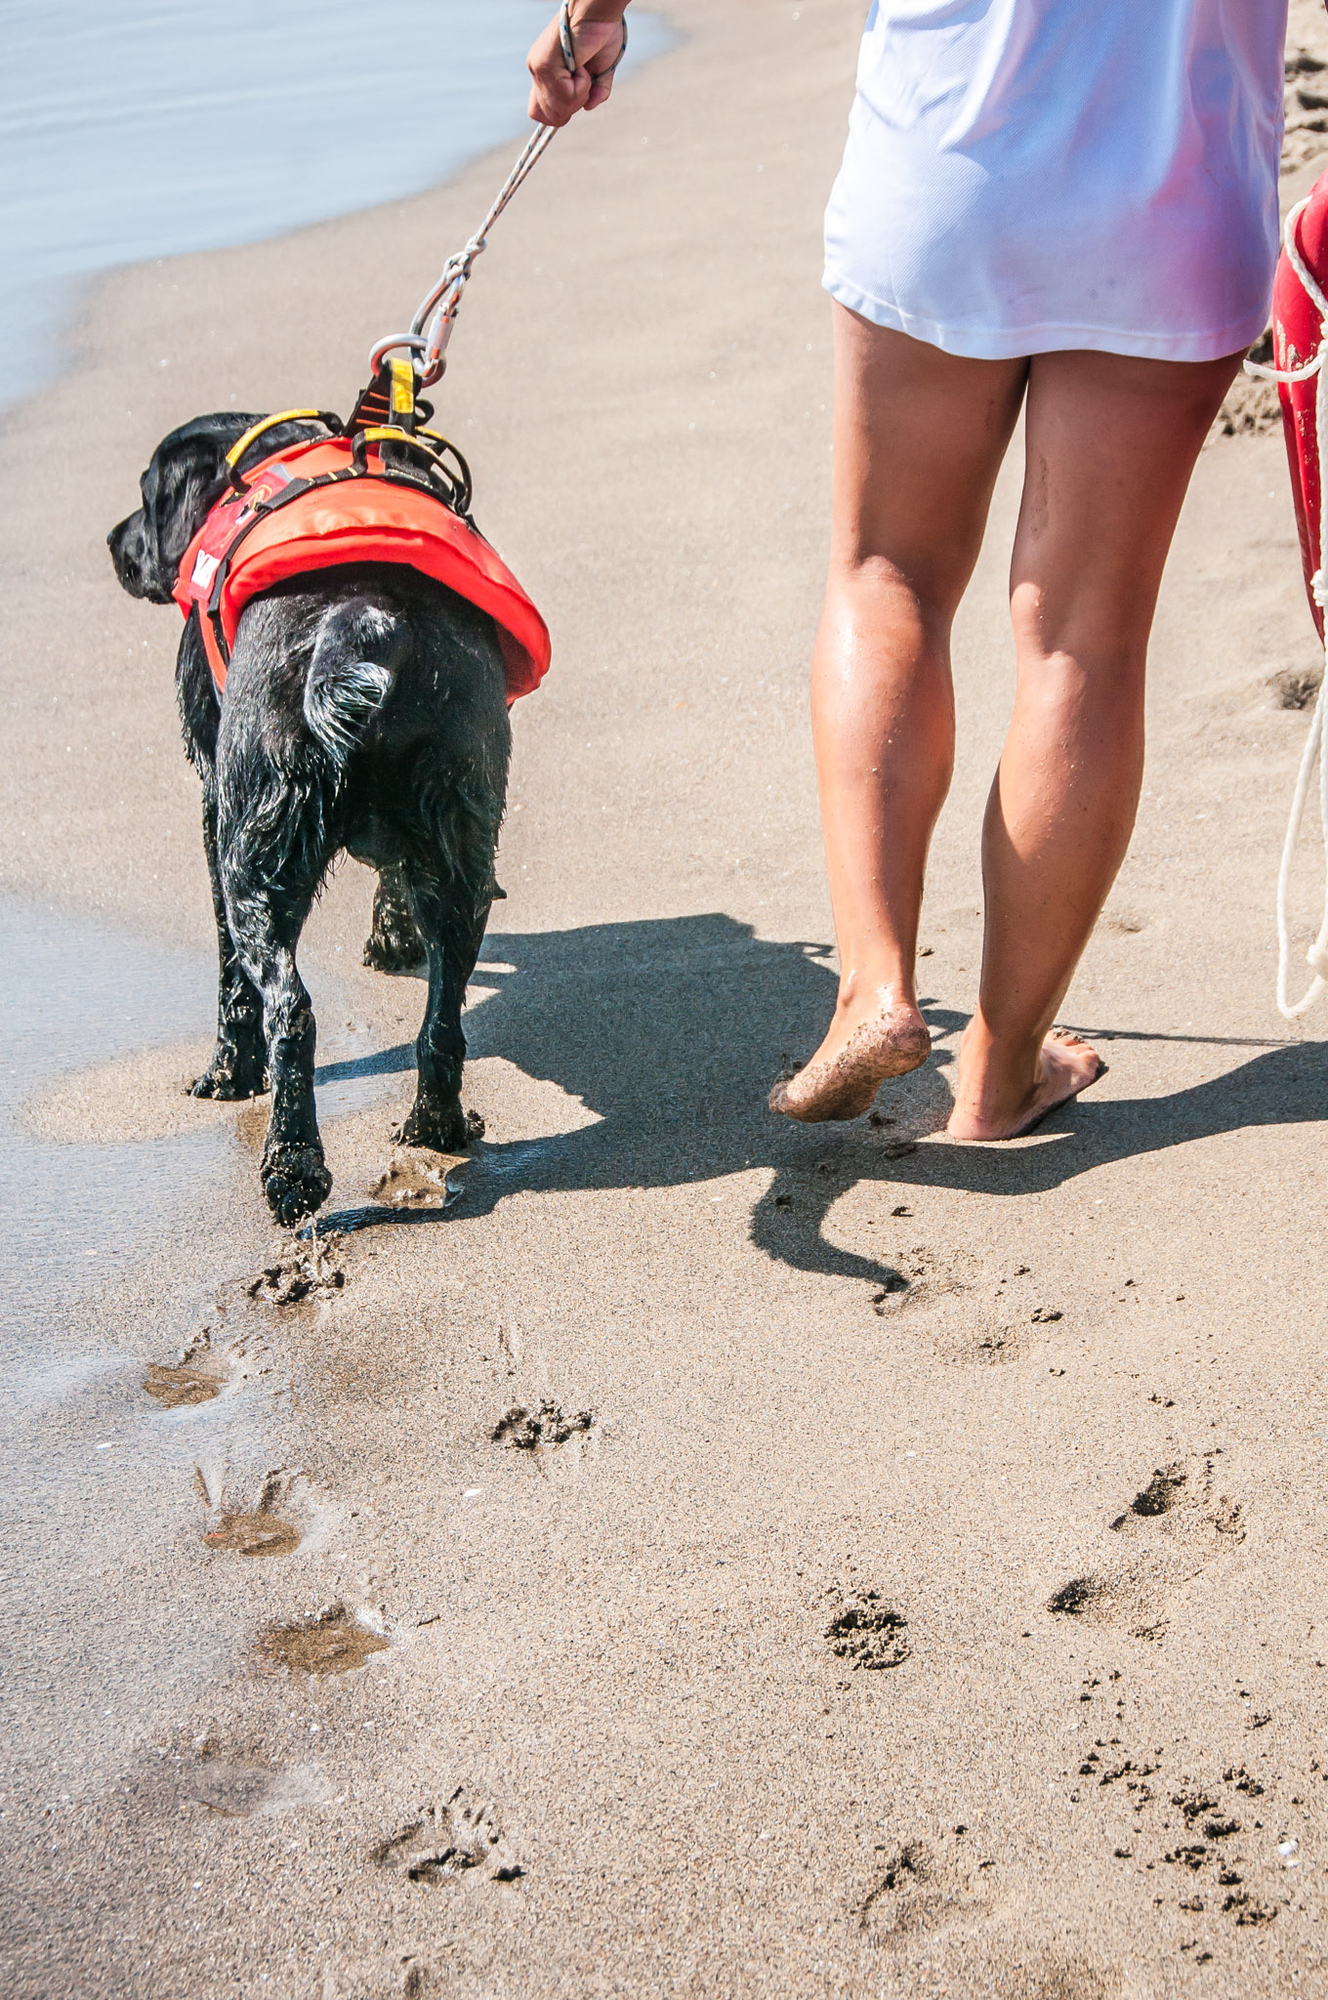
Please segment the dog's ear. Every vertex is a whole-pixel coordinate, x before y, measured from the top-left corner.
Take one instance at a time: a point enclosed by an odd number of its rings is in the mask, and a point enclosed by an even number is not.
[[[251,415],[227,412],[198,418],[169,435],[157,449],[141,481],[142,507],[111,531],[108,541],[120,582],[130,594],[163,604],[170,601],[183,553],[226,486],[225,457],[233,445],[259,419]]]
[[[142,481],[147,546],[157,572],[156,579],[169,599],[184,552],[227,485],[225,455],[256,419],[246,415],[219,415],[195,420],[170,436],[158,449]]]

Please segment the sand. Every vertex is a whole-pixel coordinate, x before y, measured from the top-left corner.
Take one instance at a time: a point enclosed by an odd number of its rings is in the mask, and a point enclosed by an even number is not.
[[[371,879],[346,863],[313,918],[303,950],[330,1076],[324,1128],[335,1178],[321,1283],[291,1304],[255,1179],[263,1108],[180,1107],[193,1045],[144,1018],[141,1051],[44,1089],[22,1131],[94,1149],[226,1143],[165,1234],[42,1322],[10,1329],[10,1744],[1,1810],[6,1995],[535,2000],[554,1995],[1015,1996],[1015,2000],[1238,2000],[1321,1991],[1328,1971],[1328,1687],[1322,1245],[1325,1014],[1289,1031],[1273,1009],[1272,879],[1305,722],[1268,684],[1315,668],[1280,440],[1254,423],[1203,453],[1156,624],[1146,790],[1135,844],[1064,1009],[1110,1061],[1101,1085],[1018,1145],[957,1147],[943,1137],[949,1063],[975,993],[980,928],[976,830],[1012,691],[1003,588],[1020,471],[1015,446],[955,642],[961,753],[935,849],[922,937],[935,1062],[881,1095],[877,1123],[797,1129],[763,1108],[771,1077],[817,1043],[835,983],[806,721],[806,668],[827,533],[829,346],[817,231],[847,112],[860,8],[675,0],[680,45],[561,139],[497,232],[468,299],[439,416],[475,461],[479,519],[548,614],[556,667],[519,711],[500,905],[472,994],[470,1099],[490,1132],[446,1209],[386,1214],[372,1202],[409,1076],[422,987],[361,972]],[[119,273],[96,293],[62,389],[10,415],[0,438],[7,769],[0,818],[5,891],[207,956],[212,945],[193,776],[180,753],[170,680],[175,616],[119,595],[102,546],[159,434],[202,408],[350,403],[371,338],[395,324],[485,207],[507,158],[482,161],[441,192],[278,242]],[[226,1525],[260,1514],[299,1532],[258,1562]],[[1291,193],[1316,171],[1318,135],[1296,131]],[[1321,17],[1296,0],[1295,34],[1328,58]],[[1316,928],[1313,855],[1307,850],[1297,909]]]

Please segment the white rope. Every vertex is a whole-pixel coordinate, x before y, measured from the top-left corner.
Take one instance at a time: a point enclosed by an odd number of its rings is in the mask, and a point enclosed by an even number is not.
[[[437,381],[445,370],[447,345],[474,262],[487,246],[488,233],[548,147],[558,128],[541,125],[526,145],[486,216],[463,249],[448,259],[437,282],[422,301],[414,317],[408,334],[392,336],[378,342],[370,352],[371,371],[376,375],[386,355],[395,348],[405,348],[419,357],[420,384],[425,387]]]
[[[1328,682],[1328,647],[1326,643],[1325,676],[1316,695],[1310,730],[1301,760],[1278,875],[1276,905],[1278,945],[1277,1004],[1282,1017],[1292,1022],[1307,1012],[1328,988],[1328,744],[1324,729],[1325,686]],[[1328,301],[1301,256],[1295,236],[1296,225],[1308,204],[1308,197],[1292,209],[1285,224],[1284,245],[1291,267],[1320,315],[1320,345],[1313,358],[1296,369],[1281,370],[1246,359],[1245,370],[1249,375],[1285,384],[1305,381],[1316,374],[1316,440],[1320,490],[1319,509],[1318,566],[1311,580],[1312,594],[1322,614],[1328,611],[1328,425]],[[1293,1005],[1287,998],[1291,944],[1288,910],[1291,869],[1317,760],[1318,765],[1321,825],[1326,857],[1325,906],[1320,933],[1305,955],[1314,977],[1303,997]]]

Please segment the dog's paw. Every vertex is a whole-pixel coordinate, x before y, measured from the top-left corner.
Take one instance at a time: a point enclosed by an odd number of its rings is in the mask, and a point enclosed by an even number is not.
[[[459,1104],[443,1113],[432,1107],[422,1107],[417,1103],[403,1123],[392,1131],[392,1139],[398,1145],[447,1154],[464,1153],[469,1146],[484,1136],[485,1124],[478,1114],[464,1112]]]
[[[376,928],[366,942],[362,954],[362,963],[366,968],[389,974],[403,974],[417,970],[426,963],[426,952],[418,933],[408,934],[397,931],[380,932]]]
[[[245,1058],[236,1051],[227,1049],[218,1051],[206,1070],[190,1084],[188,1094],[196,1098],[224,1101],[242,1101],[266,1094],[271,1086],[266,1064],[260,1059]]]
[[[316,1213],[326,1200],[332,1188],[332,1177],[326,1166],[321,1146],[315,1145],[280,1147],[264,1159],[261,1176],[264,1193],[277,1222],[284,1228],[291,1228]]]

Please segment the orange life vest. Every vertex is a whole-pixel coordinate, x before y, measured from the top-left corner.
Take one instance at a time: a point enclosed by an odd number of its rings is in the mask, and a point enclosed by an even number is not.
[[[222,691],[241,611],[253,597],[286,579],[323,568],[368,562],[404,564],[449,587],[495,619],[505,662],[508,704],[539,686],[549,666],[551,647],[547,627],[530,598],[480,533],[428,487],[383,463],[381,443],[334,436],[290,447],[261,461],[239,489],[216,503],[184,554],[173,595],[186,619],[195,608],[217,691]]]

